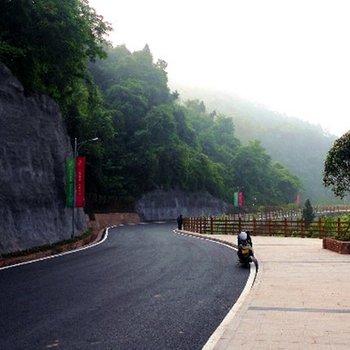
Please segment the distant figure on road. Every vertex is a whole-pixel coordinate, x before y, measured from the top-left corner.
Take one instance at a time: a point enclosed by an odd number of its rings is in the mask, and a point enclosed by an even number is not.
[[[183,222],[183,218],[181,213],[177,218],[178,229],[181,230],[182,228]]]

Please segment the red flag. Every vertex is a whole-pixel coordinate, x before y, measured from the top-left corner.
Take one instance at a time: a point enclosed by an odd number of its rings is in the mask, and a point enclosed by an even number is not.
[[[85,170],[86,158],[84,157],[77,157],[76,160],[76,207],[83,208],[85,205]]]
[[[299,205],[300,205],[300,196],[301,195],[297,194],[296,199],[296,204]]]
[[[241,209],[243,206],[243,192],[239,192],[238,197],[238,204]]]

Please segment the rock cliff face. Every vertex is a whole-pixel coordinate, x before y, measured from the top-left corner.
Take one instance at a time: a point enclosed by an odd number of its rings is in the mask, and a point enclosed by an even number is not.
[[[185,216],[214,216],[234,211],[233,210],[233,206],[213,197],[207,193],[193,193],[173,190],[165,192],[160,190],[156,190],[143,196],[137,203],[136,209],[142,220],[169,220],[176,219],[179,214]]]
[[[6,253],[30,248],[56,242],[70,237],[72,232],[72,208],[65,208],[65,162],[67,157],[72,155],[72,150],[59,109],[56,103],[46,96],[38,95],[26,96],[23,87],[5,66],[0,63],[0,253]],[[76,210],[76,221],[75,232],[85,229],[85,217],[82,210]]]

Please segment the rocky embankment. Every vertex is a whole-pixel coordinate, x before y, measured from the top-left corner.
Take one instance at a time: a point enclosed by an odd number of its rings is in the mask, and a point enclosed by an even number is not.
[[[21,84],[4,65],[0,64],[0,254],[16,251],[53,243],[70,238],[72,230],[72,209],[65,207],[65,166],[66,158],[72,155],[72,149],[58,105],[53,100],[46,96],[36,94],[27,96]],[[82,210],[76,210],[75,233],[84,230],[86,226],[86,219]]]

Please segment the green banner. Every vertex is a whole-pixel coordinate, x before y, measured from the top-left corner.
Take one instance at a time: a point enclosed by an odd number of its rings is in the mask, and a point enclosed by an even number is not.
[[[238,207],[238,192],[234,192],[234,207]]]
[[[74,191],[75,165],[74,158],[68,158],[66,162],[66,206],[72,208],[73,208],[74,198]]]

